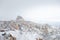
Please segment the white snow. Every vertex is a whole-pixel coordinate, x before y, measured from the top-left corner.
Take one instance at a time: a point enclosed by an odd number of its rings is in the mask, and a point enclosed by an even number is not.
[[[37,40],[35,39],[39,37],[40,36],[36,33],[31,32],[33,33],[30,32],[22,32],[22,33],[21,35],[19,30],[14,30],[16,31],[9,31],[5,33],[9,34],[9,32],[12,36],[16,37],[16,40]]]
[[[13,37],[16,37],[16,40],[36,40],[36,38],[42,38],[43,39],[43,35],[41,35],[41,34],[45,34],[39,30],[38,29],[34,28],[35,30],[37,30],[37,32],[36,31],[33,32],[33,31],[30,32],[30,31],[20,31],[20,30],[15,30],[15,31],[6,31],[7,34],[9,34],[10,33]],[[55,31],[57,29],[52,27],[52,29],[51,28],[48,28],[48,32],[52,35],[47,36],[48,39],[49,37],[53,38],[53,39],[56,38],[57,35],[59,35],[60,36],[60,34],[54,33],[59,31]],[[2,35],[4,32],[0,32],[0,40],[4,40],[4,37]],[[53,32],[53,34],[51,34],[50,32]],[[39,35],[39,33],[42,33]],[[25,29],[23,28],[23,29]],[[55,31],[55,32],[54,31]],[[38,33],[37,33],[38,32]],[[49,39],[48,40],[49,40]],[[52,39],[51,39],[52,40]]]

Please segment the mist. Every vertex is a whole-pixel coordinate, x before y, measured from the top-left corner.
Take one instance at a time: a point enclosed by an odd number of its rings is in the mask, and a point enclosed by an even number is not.
[[[60,0],[0,0],[0,20],[15,20],[17,16],[21,16],[26,20],[35,22],[39,23],[40,22],[44,22],[42,23],[47,22],[47,23],[50,22],[60,22]]]

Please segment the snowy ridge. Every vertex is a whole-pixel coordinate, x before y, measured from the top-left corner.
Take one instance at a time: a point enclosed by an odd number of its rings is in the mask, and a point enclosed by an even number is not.
[[[51,26],[47,24],[39,24],[29,21],[25,21],[22,17],[18,16],[16,20],[6,21],[0,21],[0,34],[0,39],[2,40],[4,39],[4,37],[4,36],[1,35],[5,33],[6,33],[7,37],[10,37],[8,35],[10,34],[14,37],[16,37],[16,40],[60,40],[60,28],[58,27]],[[3,32],[1,32],[2,31],[4,31],[1,29],[7,29]],[[10,40],[8,39],[6,39],[6,40]],[[1,38],[3,38],[3,39],[2,39]]]

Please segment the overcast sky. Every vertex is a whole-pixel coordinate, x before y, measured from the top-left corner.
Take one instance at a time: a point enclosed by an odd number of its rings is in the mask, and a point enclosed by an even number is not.
[[[25,20],[37,22],[60,22],[60,0],[0,0],[0,20],[10,20],[14,19],[14,21],[17,16],[22,16]]]

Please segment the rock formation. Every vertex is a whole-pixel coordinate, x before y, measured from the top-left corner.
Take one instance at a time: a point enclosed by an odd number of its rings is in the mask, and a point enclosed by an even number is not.
[[[25,37],[27,37],[27,40],[28,40],[28,37],[27,36],[28,36],[28,34],[30,34],[30,37],[35,38],[36,40],[56,40],[57,39],[58,40],[59,38],[58,37],[52,37],[55,36],[55,35],[60,34],[60,31],[59,31],[60,29],[59,28],[53,28],[53,27],[51,27],[50,25],[47,24],[38,24],[30,21],[26,21],[26,20],[24,20],[24,18],[21,17],[21,16],[18,16],[16,19],[16,20],[11,20],[11,21],[0,21],[0,32],[14,31],[15,32],[16,30],[19,30],[19,34],[22,34],[20,36],[25,35],[23,37],[25,36]],[[16,37],[13,37],[12,35],[10,35],[10,40],[16,40]],[[37,36],[37,38],[35,38]],[[43,37],[41,38],[41,37]],[[37,35],[36,34],[37,34]],[[19,35],[18,35],[19,36]],[[26,35],[27,35],[27,36]],[[31,35],[32,35],[32,36]],[[35,35],[36,35],[36,36]],[[30,39],[29,40],[30,40]],[[32,39],[31,40],[32,40]]]

